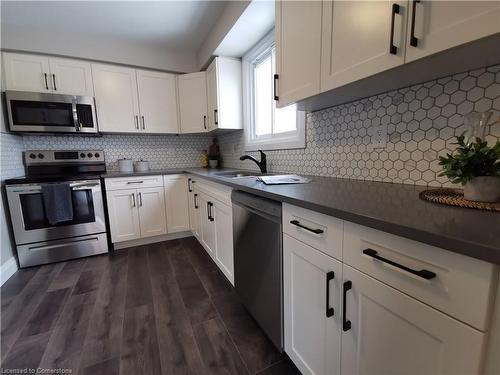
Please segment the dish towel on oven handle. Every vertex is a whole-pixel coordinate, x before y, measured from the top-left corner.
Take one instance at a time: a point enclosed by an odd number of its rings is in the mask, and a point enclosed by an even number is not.
[[[59,223],[73,220],[74,213],[73,212],[73,208],[72,191],[69,183],[51,183],[42,185],[42,196],[47,219],[50,225],[54,225]]]

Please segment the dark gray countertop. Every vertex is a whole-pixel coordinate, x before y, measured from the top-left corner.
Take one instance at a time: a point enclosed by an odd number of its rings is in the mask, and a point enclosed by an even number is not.
[[[215,175],[222,170],[210,170],[199,168],[185,168],[151,171],[144,173],[123,174],[111,172],[102,177],[118,177],[160,174],[172,174],[185,172],[233,187],[237,189],[275,200],[289,203],[370,227],[480,259],[500,264],[500,213],[439,205],[420,200],[418,194],[427,187],[410,185],[310,176],[313,181],[307,184],[269,186],[252,178],[232,179]]]

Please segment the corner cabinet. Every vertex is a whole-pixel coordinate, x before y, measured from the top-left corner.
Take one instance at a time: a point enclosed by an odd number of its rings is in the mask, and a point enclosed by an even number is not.
[[[149,71],[105,64],[92,64],[92,70],[94,81],[95,96],[100,132],[137,133],[179,133],[177,109],[177,92],[175,75],[167,73]]]
[[[195,73],[178,75],[178,92],[179,106],[180,128],[180,133],[202,133],[208,131],[207,89],[206,72],[199,72]]]
[[[74,59],[56,58],[38,55],[11,53],[2,53],[5,78],[6,89],[10,90],[36,92],[44,93],[45,92],[68,95],[89,96],[94,96],[93,82],[91,68],[91,64],[88,62]]]
[[[241,61],[238,59],[223,57],[216,57],[207,69],[206,73],[207,85],[208,119],[208,130],[226,129],[227,130],[243,128],[242,119],[242,74]]]

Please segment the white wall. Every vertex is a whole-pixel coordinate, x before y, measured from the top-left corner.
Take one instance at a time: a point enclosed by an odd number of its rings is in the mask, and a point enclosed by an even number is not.
[[[32,29],[13,25],[1,24],[1,48],[6,49],[67,56],[143,67],[178,72],[192,72],[197,71],[196,57],[194,53],[185,53],[178,51],[174,51],[161,47],[139,43],[132,43],[116,39],[90,37],[79,34],[61,33]]]

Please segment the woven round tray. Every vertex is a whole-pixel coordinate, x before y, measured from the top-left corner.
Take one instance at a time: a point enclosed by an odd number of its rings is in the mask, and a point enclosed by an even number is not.
[[[439,188],[441,189],[434,189],[422,191],[419,195],[421,199],[435,203],[443,204],[447,205],[478,209],[492,211],[500,212],[500,203],[490,203],[470,201],[464,198],[463,191],[462,189]]]

